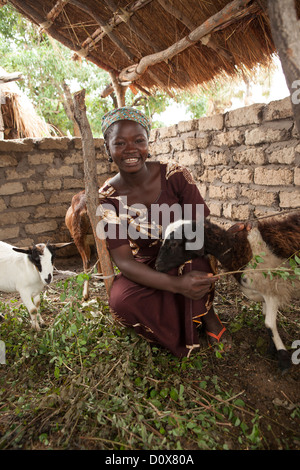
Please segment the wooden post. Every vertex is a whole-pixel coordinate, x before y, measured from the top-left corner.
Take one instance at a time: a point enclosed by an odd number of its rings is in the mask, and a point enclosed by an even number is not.
[[[2,92],[0,89],[0,139],[4,139],[4,122],[2,112],[1,106],[2,104]]]
[[[113,72],[109,72],[112,80],[112,83],[113,87],[117,100],[118,107],[122,107],[125,106],[125,100],[126,86],[123,86],[118,83],[118,80],[115,73]]]
[[[299,19],[298,21],[294,0],[268,0],[268,12],[270,20],[272,36],[280,58],[283,70],[290,93],[293,111],[298,133],[300,136],[300,38]]]
[[[84,164],[85,184],[85,188],[87,203],[87,209],[93,232],[95,240],[98,257],[100,263],[106,289],[108,296],[114,277],[114,272],[109,252],[106,245],[106,240],[98,238],[96,231],[97,225],[100,221],[100,217],[96,215],[97,208],[99,204],[98,185],[97,179],[96,164],[94,141],[90,126],[86,115],[85,96],[85,90],[81,90],[73,95],[74,109],[74,117],[78,124],[81,134]]]

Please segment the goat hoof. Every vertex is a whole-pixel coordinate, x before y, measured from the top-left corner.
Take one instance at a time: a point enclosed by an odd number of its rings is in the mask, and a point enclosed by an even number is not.
[[[280,371],[281,371],[283,375],[285,373],[290,369],[291,365],[291,361],[289,353],[286,350],[282,349],[277,351]]]

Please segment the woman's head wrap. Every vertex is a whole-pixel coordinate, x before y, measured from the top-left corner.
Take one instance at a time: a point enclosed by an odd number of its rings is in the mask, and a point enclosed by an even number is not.
[[[137,109],[129,107],[121,107],[108,112],[102,118],[102,130],[103,136],[105,136],[107,129],[113,124],[118,121],[125,120],[135,121],[141,125],[146,129],[148,137],[149,137],[151,126],[150,122],[146,115]]]

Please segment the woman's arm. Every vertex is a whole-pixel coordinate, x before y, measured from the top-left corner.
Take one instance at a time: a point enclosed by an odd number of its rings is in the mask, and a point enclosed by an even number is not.
[[[181,294],[194,300],[197,300],[203,297],[210,289],[212,283],[219,279],[218,278],[211,273],[204,273],[197,271],[192,271],[181,276],[175,276],[159,272],[155,270],[143,263],[136,261],[133,256],[130,248],[127,244],[111,250],[110,249],[113,260],[124,276],[133,281],[151,288],[153,288]]]

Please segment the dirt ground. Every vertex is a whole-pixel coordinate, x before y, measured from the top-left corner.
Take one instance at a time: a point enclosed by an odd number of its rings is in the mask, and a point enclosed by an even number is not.
[[[293,434],[295,448],[300,449],[300,417],[298,411],[298,418],[291,419],[291,411],[300,406],[300,364],[293,364],[288,372],[282,374],[279,370],[276,358],[268,353],[269,340],[267,331],[264,329],[262,313],[258,314],[257,323],[257,329],[253,328],[255,321],[247,327],[248,314],[239,330],[235,332],[233,326],[235,317],[240,314],[243,304],[247,308],[252,304],[242,296],[236,283],[227,281],[220,284],[216,293],[216,308],[221,318],[226,322],[228,329],[232,329],[232,335],[234,347],[232,352],[225,359],[226,363],[221,366],[215,364],[216,374],[220,377],[234,389],[239,390],[244,390],[243,399],[255,410],[259,410],[259,413],[272,418],[272,427],[274,435],[269,435],[270,442],[274,438],[274,448],[276,448],[276,436]],[[278,330],[287,349],[291,348],[293,341],[300,340],[300,327],[294,321],[300,312],[300,302],[293,302],[293,311],[289,314],[288,308],[280,312]],[[224,296],[227,300],[227,306],[220,298]],[[296,350],[290,349],[291,354]],[[236,299],[242,299],[239,303]]]

